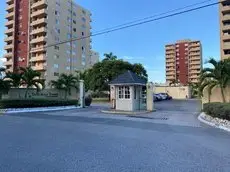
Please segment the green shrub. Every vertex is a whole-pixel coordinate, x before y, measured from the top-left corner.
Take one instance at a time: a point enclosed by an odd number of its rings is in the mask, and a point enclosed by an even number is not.
[[[85,99],[85,106],[90,106],[92,102],[92,97],[91,96],[87,96]]]
[[[37,99],[31,100],[27,99],[29,100],[0,100],[0,109],[11,108],[24,108],[41,107],[46,107],[59,106],[63,106],[78,105],[78,100],[49,100]]]
[[[226,119],[226,120],[230,120],[230,103],[206,103],[208,104],[204,104],[203,111],[207,114],[215,118]]]
[[[92,98],[109,98],[109,94],[108,94],[104,92],[94,92],[91,94]]]

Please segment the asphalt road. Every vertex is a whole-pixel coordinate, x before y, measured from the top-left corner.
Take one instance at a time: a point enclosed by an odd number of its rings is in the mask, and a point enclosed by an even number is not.
[[[180,171],[184,172],[188,171],[203,172],[230,171],[230,134],[211,127],[200,125],[180,125],[175,123],[175,119],[188,122],[191,118],[191,123],[193,124],[199,109],[197,101],[172,101],[170,102],[162,102],[155,104],[158,111],[156,116],[165,115],[169,118],[173,118],[173,124],[147,120],[126,118],[116,119],[102,116],[98,118],[100,106],[95,106],[86,110],[67,111],[47,113],[30,113],[0,116],[0,172],[66,172],[92,172],[96,171],[101,172],[138,172],[143,171],[150,172],[154,171],[159,172],[176,172]]]

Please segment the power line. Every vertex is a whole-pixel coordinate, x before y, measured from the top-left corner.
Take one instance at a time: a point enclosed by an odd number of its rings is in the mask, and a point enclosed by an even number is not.
[[[124,26],[124,25],[128,25],[136,23],[142,21],[156,17],[157,17],[171,13],[181,10],[182,10],[192,7],[200,5],[208,2],[212,1],[214,0],[206,0],[204,1],[192,4],[182,7],[170,10],[169,11],[157,14],[143,18],[131,21],[132,22],[128,22],[121,24],[115,26],[100,30],[101,31],[96,31],[96,33],[99,32],[104,32],[104,31],[113,29]]]
[[[122,30],[133,27],[140,25],[141,25],[155,21],[156,21],[172,17],[187,13],[195,11],[209,7],[217,5],[221,3],[222,2],[217,2],[213,3],[205,5],[190,9],[178,12],[164,16],[147,20],[132,24],[123,26],[116,28],[112,29],[97,33],[86,36],[80,38],[76,38],[64,41],[62,41],[58,43],[52,44],[35,49],[32,50],[37,50],[45,48],[47,48],[63,44],[73,41],[76,41],[86,39],[88,38],[97,36],[106,34],[117,31]]]

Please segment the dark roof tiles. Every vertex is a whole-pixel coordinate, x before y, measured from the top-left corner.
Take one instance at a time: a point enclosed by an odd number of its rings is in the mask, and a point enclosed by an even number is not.
[[[136,85],[145,85],[147,83],[145,79],[142,78],[136,74],[130,71],[128,71],[120,75],[116,78],[110,82],[110,85],[133,85],[131,84]]]

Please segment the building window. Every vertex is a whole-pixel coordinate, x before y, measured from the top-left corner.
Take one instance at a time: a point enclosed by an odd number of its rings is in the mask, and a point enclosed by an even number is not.
[[[118,95],[119,99],[123,99],[124,97],[124,87],[119,87],[118,90]]]
[[[70,67],[68,66],[67,65],[66,70],[70,70]]]
[[[130,87],[125,87],[125,99],[130,99]]]
[[[55,19],[55,23],[58,24],[60,24],[60,21],[57,19]]]
[[[58,64],[54,64],[54,68],[57,68],[55,69],[59,68],[59,65]]]
[[[72,37],[70,33],[67,34],[67,39],[71,39],[71,37]]]
[[[130,87],[126,86],[122,86],[124,87],[119,87],[118,90],[118,95],[119,99],[130,99]]]
[[[54,76],[59,76],[59,73],[55,72],[54,71]]]

